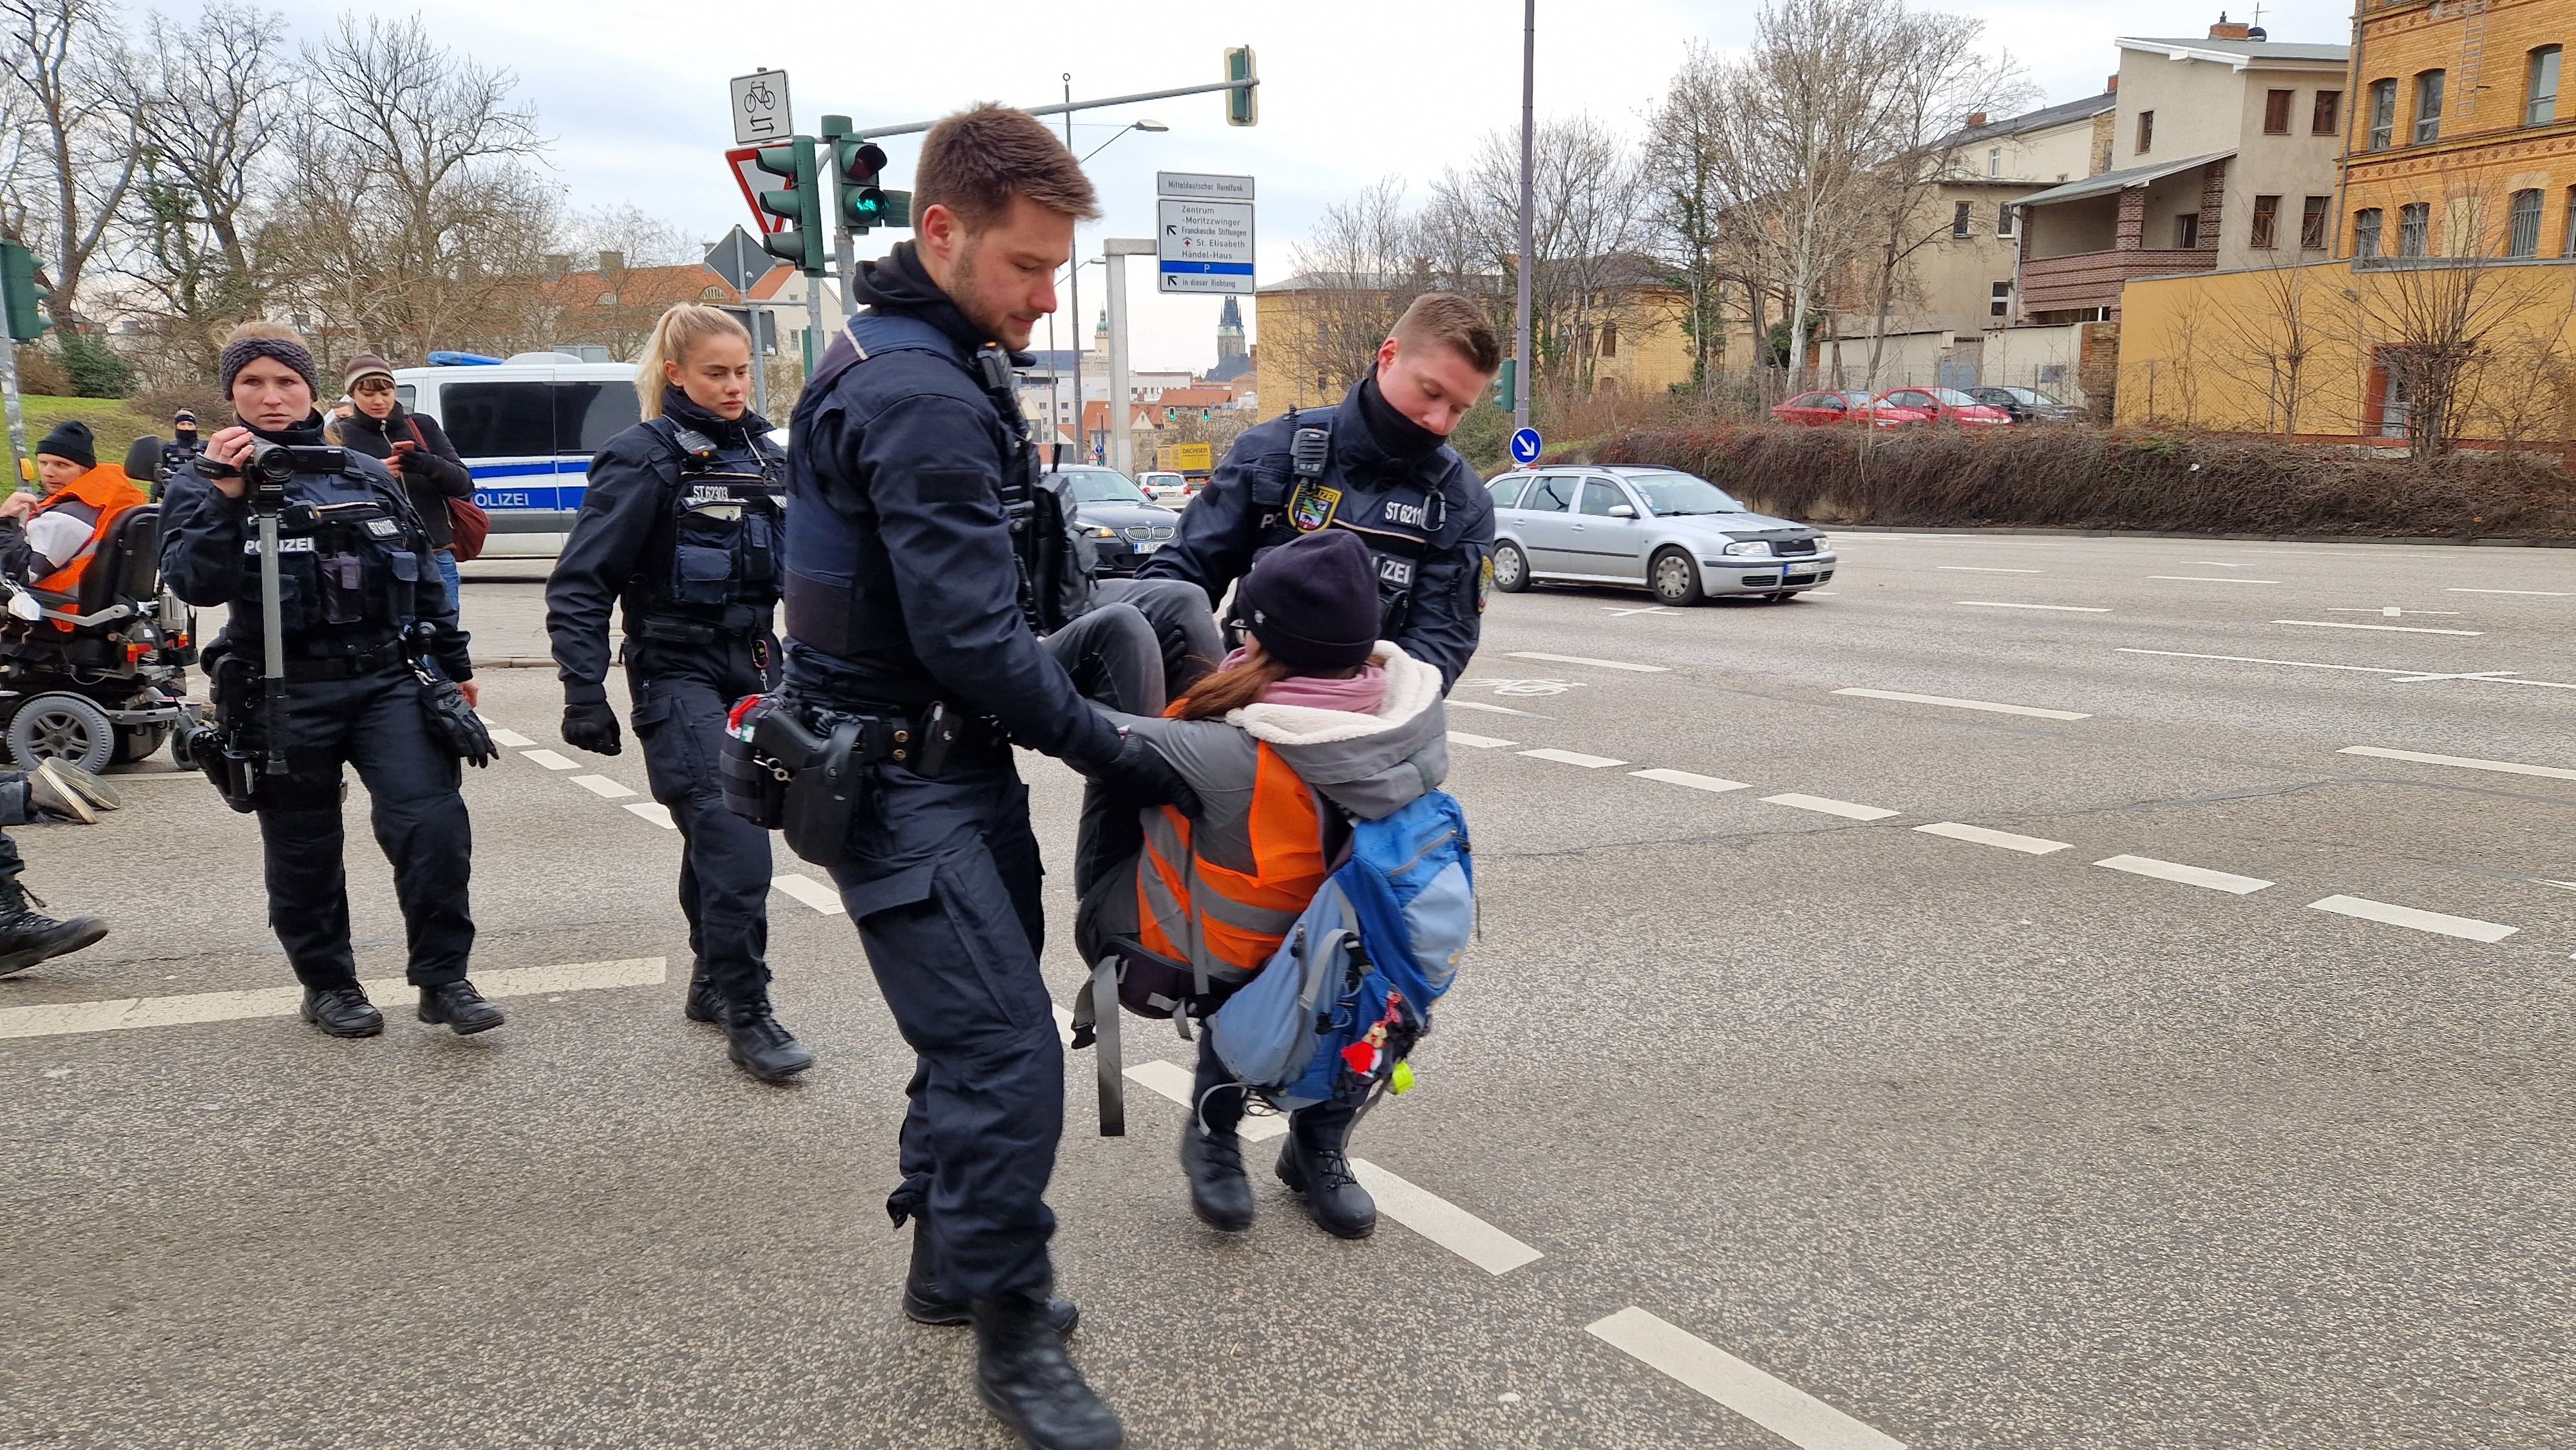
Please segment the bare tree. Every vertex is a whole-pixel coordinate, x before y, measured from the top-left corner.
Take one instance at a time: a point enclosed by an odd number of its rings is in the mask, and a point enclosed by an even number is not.
[[[90,261],[108,235],[135,175],[137,152],[130,116],[116,102],[112,82],[120,43],[111,26],[112,7],[100,0],[0,0],[8,84],[23,103],[13,122],[31,127],[37,154],[27,172],[43,191],[22,196],[7,207],[12,236],[45,257],[59,317],[77,316],[79,290]]]
[[[630,202],[577,212],[568,218],[557,250],[573,254],[576,267],[604,253],[615,253],[627,268],[663,267],[703,262],[706,249],[678,227]]]
[[[1534,219],[1531,267],[1532,330],[1537,383],[1571,394],[1591,388],[1603,324],[1635,323],[1634,294],[1651,277],[1642,247],[1639,170],[1626,143],[1593,117],[1580,115],[1543,121],[1534,136]],[[1461,282],[1501,301],[1517,284],[1519,163],[1518,136],[1499,130],[1488,134],[1468,168],[1448,170],[1435,185],[1431,214],[1444,218],[1444,227],[1470,242],[1455,262],[1473,268]]]
[[[1728,252],[1723,224],[1727,201],[1721,170],[1719,118],[1730,102],[1726,64],[1708,48],[1693,42],[1664,97],[1650,114],[1639,166],[1644,249],[1686,300],[1683,323],[1691,339],[1694,385],[1706,385],[1719,365],[1724,343],[1723,301],[1728,280],[1742,271]]]
[[[2289,262],[2261,268],[2249,277],[2254,293],[2247,306],[2224,308],[2213,323],[2210,354],[2215,369],[2227,377],[2239,397],[2260,396],[2265,400],[2266,430],[2295,438],[2308,405],[2328,384],[2320,357],[2332,338],[2336,298],[2330,277],[2341,277],[2342,270]]]
[[[1432,285],[1421,223],[1406,207],[1403,182],[1390,176],[1325,209],[1308,238],[1291,249],[1294,266],[1307,285],[1289,304],[1303,313],[1299,357],[1286,357],[1278,339],[1264,342],[1282,378],[1316,379],[1316,392],[1332,397],[1367,373],[1377,351],[1410,299]]]

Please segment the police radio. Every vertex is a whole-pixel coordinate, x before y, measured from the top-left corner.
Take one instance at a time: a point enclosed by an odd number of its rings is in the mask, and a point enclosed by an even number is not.
[[[1292,469],[1297,478],[1310,481],[1321,478],[1325,472],[1330,450],[1330,432],[1321,428],[1298,428],[1293,435],[1290,450]]]

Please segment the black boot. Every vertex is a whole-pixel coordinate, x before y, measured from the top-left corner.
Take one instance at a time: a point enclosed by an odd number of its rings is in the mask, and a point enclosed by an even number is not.
[[[60,922],[33,909],[41,903],[12,875],[0,878],[0,976],[11,975],[51,958],[80,950],[96,943],[108,933],[107,923],[96,917],[79,917]]]
[[[421,988],[418,1016],[425,1023],[446,1023],[456,1035],[471,1035],[499,1027],[505,1020],[504,1014],[489,1002],[464,978],[453,982]]]
[[[710,985],[703,959],[695,964],[689,981],[683,1009],[685,1018],[689,1021],[712,1024],[719,1022],[722,1015],[722,999]]]
[[[1309,1108],[1291,1116],[1291,1132],[1283,1141],[1275,1172],[1283,1183],[1303,1198],[1318,1225],[1336,1236],[1355,1240],[1372,1234],[1378,1215],[1372,1198],[1351,1173],[1344,1147],[1352,1115]]]
[[[1048,1306],[1037,1293],[1020,1293],[971,1305],[978,1350],[977,1382],[982,1399],[1033,1450],[1113,1450],[1123,1443],[1123,1431],[1115,1412],[1088,1387],[1065,1354],[1061,1335],[1048,1321]]]
[[[902,1296],[902,1308],[906,1317],[921,1324],[944,1327],[968,1324],[973,1316],[969,1303],[950,1297],[937,1275],[927,1221],[916,1216],[913,1221],[914,1231],[909,1270]],[[1079,1308],[1070,1300],[1056,1295],[1047,1301],[1047,1320],[1060,1336],[1069,1336],[1079,1325]]]
[[[1188,1181],[1193,1212],[1205,1225],[1224,1232],[1240,1232],[1253,1224],[1257,1208],[1242,1162],[1240,1137],[1236,1132],[1208,1133],[1194,1120],[1185,1126],[1180,1146],[1180,1159]]]
[[[765,1082],[782,1082],[812,1067],[814,1057],[776,1021],[766,995],[726,1004],[720,1023],[728,1041],[728,1055],[733,1062],[755,1078]]]
[[[370,1037],[381,1033],[384,1023],[382,1013],[370,1003],[362,988],[353,983],[346,986],[318,989],[308,987],[303,995],[300,1011],[303,1020],[330,1036],[346,1038]]]

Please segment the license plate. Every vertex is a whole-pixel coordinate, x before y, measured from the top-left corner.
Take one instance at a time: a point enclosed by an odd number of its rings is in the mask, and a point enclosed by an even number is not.
[[[1144,541],[1133,544],[1135,552],[1141,554],[1151,554],[1161,547],[1161,543],[1154,541]]]

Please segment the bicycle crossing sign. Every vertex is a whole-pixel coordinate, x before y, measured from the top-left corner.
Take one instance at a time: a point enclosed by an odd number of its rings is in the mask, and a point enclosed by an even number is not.
[[[788,139],[794,134],[786,71],[762,71],[731,79],[731,107],[736,145],[748,145]]]

